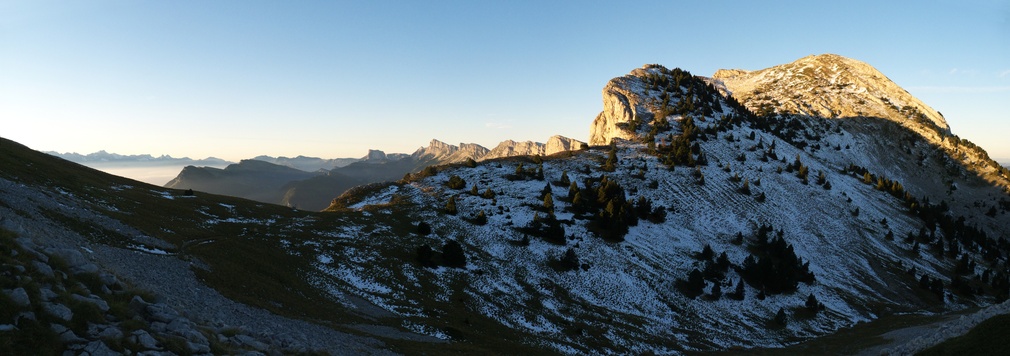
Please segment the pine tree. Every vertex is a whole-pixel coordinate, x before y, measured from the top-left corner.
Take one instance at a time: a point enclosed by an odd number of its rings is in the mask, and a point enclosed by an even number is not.
[[[737,245],[742,245],[743,241],[743,237],[742,232],[738,232],[738,233],[735,238],[731,241],[732,244]]]
[[[775,323],[780,326],[786,326],[788,322],[788,317],[784,309],[780,308],[775,317],[774,320]]]
[[[551,193],[547,193],[544,197],[543,203],[543,207],[549,211],[549,212],[553,212],[554,206],[553,198]]]
[[[574,249],[568,248],[560,261],[563,270],[574,270],[578,268],[580,264],[579,259]]]
[[[688,279],[684,287],[684,292],[688,297],[693,298],[697,296],[702,294],[704,289],[705,283],[702,272],[697,269],[693,269],[689,274]]]
[[[751,193],[750,187],[749,185],[749,181],[745,179],[740,189],[740,193],[747,195],[750,195]]]
[[[710,295],[713,300],[717,300],[722,296],[722,292],[720,283],[714,283],[713,287],[712,287]]]
[[[452,175],[446,184],[450,189],[464,189],[466,183],[464,179],[457,175]]]
[[[448,267],[463,268],[466,266],[466,257],[461,245],[456,240],[450,240],[444,245],[442,250],[443,256],[443,264]]]
[[[574,200],[576,194],[579,193],[579,189],[577,183],[575,182],[571,182],[569,188],[568,194],[568,198],[570,201]]]
[[[456,195],[452,195],[447,202],[444,210],[446,214],[452,215],[456,215],[458,211],[457,212],[456,201]]]
[[[745,299],[745,291],[744,282],[742,278],[741,278],[736,285],[735,290],[733,297],[733,298],[737,300],[741,300]]]
[[[426,222],[422,221],[417,224],[416,233],[423,236],[429,235],[432,231],[431,226]]]
[[[474,184],[471,189],[470,192],[471,195],[476,196],[478,195],[478,188],[476,184]]]
[[[816,313],[820,308],[820,304],[814,295],[811,293],[808,297],[805,303],[805,305],[807,309]]]
[[[612,172],[616,170],[616,165],[618,161],[616,154],[616,146],[612,146],[611,150],[608,153],[608,157],[601,169],[608,172]]]
[[[566,185],[570,184],[570,179],[566,171],[563,171],[561,176],[560,178],[560,182],[562,185]]]
[[[487,218],[486,214],[484,210],[481,210],[474,218],[472,221],[474,224],[481,225],[485,225],[487,222]]]
[[[703,249],[702,251],[698,256],[699,260],[707,261],[711,260],[714,256],[714,252],[711,247],[710,245],[706,244]]]
[[[421,266],[426,267],[432,268],[437,267],[433,259],[434,255],[434,251],[432,249],[429,245],[425,244],[420,246],[416,250],[416,255],[417,261]]]

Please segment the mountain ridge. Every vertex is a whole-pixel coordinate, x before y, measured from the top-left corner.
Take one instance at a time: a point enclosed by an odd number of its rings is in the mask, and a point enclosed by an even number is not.
[[[333,199],[354,186],[401,179],[406,174],[415,173],[431,165],[459,164],[469,161],[474,162],[521,155],[548,155],[570,150],[584,149],[584,142],[556,135],[550,138],[547,143],[504,141],[492,150],[474,143],[462,143],[458,146],[432,139],[428,146],[419,148],[413,154],[387,153],[381,150],[370,149],[365,157],[350,162],[345,165],[329,169],[309,171],[304,174],[292,171],[296,161],[304,165],[328,164],[335,161],[314,159],[276,160],[274,164],[265,159],[244,160],[221,169],[210,167],[187,166],[173,179],[164,185],[169,188],[186,189],[243,197],[263,202],[319,211],[327,207]]]

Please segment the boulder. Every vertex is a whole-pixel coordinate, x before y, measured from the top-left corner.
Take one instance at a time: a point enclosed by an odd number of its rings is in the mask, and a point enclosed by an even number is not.
[[[79,250],[73,249],[47,249],[46,252],[53,256],[58,257],[64,260],[71,273],[75,274],[88,273],[95,273],[99,271],[99,268],[88,260]]]
[[[175,310],[166,304],[162,303],[158,303],[156,304],[151,304],[146,307],[146,313],[152,320],[162,322],[168,324],[181,316]]]
[[[145,330],[137,330],[132,333],[131,332],[130,341],[144,348],[151,350],[160,350],[160,347],[156,339],[152,336]]]
[[[76,301],[88,303],[94,305],[99,308],[102,312],[108,312],[110,308],[107,302],[99,297],[93,295],[88,297],[80,296],[82,295],[73,294],[70,298]]]
[[[39,261],[32,261],[32,265],[37,272],[42,275],[49,278],[56,278],[53,269],[47,264],[43,262]]]
[[[4,293],[18,306],[23,307],[27,307],[31,305],[30,299],[25,289],[20,287],[12,290],[4,290]]]
[[[48,314],[65,321],[70,321],[73,317],[73,312],[69,308],[64,305],[55,303],[43,303],[43,310]]]
[[[81,355],[100,356],[115,356],[120,355],[120,353],[112,350],[105,343],[101,341],[92,341],[85,346],[81,351]]]

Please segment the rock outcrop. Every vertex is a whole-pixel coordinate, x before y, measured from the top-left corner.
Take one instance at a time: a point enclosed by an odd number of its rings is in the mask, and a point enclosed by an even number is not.
[[[573,151],[583,149],[583,147],[586,143],[573,139],[558,135],[550,137],[546,143],[544,149],[544,155],[551,155],[562,152],[569,151]]]
[[[627,129],[628,124],[653,118],[652,112],[646,106],[645,100],[638,94],[643,84],[641,78],[649,73],[649,67],[634,69],[630,74],[610,80],[603,89],[603,110],[591,124],[590,132],[589,145],[608,145],[613,138],[630,139],[636,138],[636,133]]]
[[[505,140],[493,149],[483,158],[484,160],[498,158],[525,155],[543,155],[545,144],[530,141],[518,142],[511,140]]]
[[[369,149],[367,155],[361,160],[370,161],[382,161],[387,160],[387,156],[384,151],[378,150]]]
[[[480,159],[490,151],[481,145],[470,143],[462,143],[458,146],[449,144],[433,139],[427,147],[421,147],[411,155],[414,159],[434,160],[444,164],[464,162],[468,159],[476,160]]]
[[[509,140],[499,143],[495,148],[490,150],[480,145],[472,143],[462,143],[458,146],[449,144],[433,139],[427,147],[421,147],[411,155],[415,160],[429,162],[433,164],[447,164],[464,162],[469,159],[479,161],[507,157],[526,155],[549,155],[561,152],[579,150],[584,148],[585,143],[577,140],[558,135],[554,135],[545,143],[526,141],[520,142]]]

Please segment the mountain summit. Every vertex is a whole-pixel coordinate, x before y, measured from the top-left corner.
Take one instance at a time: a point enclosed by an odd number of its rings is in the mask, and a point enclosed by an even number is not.
[[[918,125],[933,125],[945,134],[951,131],[944,117],[938,112],[911,95],[869,64],[853,59],[833,54],[807,56],[791,63],[754,71],[735,69],[729,70],[723,69],[716,72],[712,78],[722,82],[731,95],[759,115],[773,112],[834,118],[855,117],[873,117],[890,118],[916,130]]]

